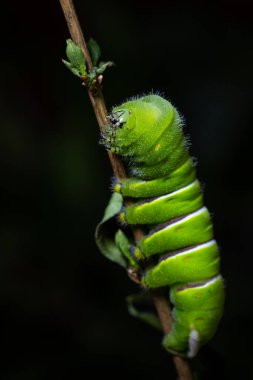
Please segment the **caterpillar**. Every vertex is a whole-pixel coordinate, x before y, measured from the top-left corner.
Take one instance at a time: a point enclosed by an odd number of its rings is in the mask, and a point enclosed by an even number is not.
[[[196,177],[196,167],[189,153],[189,144],[183,132],[183,120],[176,109],[170,102],[158,95],[153,94],[128,101],[114,108],[108,118],[108,123],[104,128],[100,142],[111,152],[119,155],[127,162],[128,178],[114,181],[112,199],[96,232],[98,246],[106,256],[124,266],[133,268],[138,274],[142,286],[149,289],[163,287],[168,287],[170,300],[173,306],[173,323],[171,332],[163,337],[163,346],[170,352],[190,358],[195,356],[200,348],[214,335],[223,312],[224,296],[224,282],[220,272],[220,263],[219,248],[213,236],[213,226],[209,211],[204,205],[202,188]],[[138,225],[145,231],[143,237],[136,243],[125,233],[127,225]],[[116,214],[121,228],[117,228],[110,237],[106,225]],[[123,206],[123,200],[128,200],[127,206]]]

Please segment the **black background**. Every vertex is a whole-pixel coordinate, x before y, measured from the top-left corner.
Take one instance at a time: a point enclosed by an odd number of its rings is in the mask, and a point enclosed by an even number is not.
[[[89,370],[111,376],[132,375],[176,377],[170,358],[160,345],[161,335],[127,315],[124,297],[137,290],[118,266],[106,260],[97,249],[94,240],[95,225],[100,219],[109,197],[111,170],[105,151],[98,144],[98,127],[85,90],[60,61],[65,54],[65,40],[69,35],[58,1],[10,1],[1,3],[0,84],[1,227],[0,232],[0,343],[2,347],[0,379],[74,379],[85,378]],[[158,90],[171,100],[185,117],[187,134],[191,135],[191,154],[198,158],[198,177],[205,185],[205,203],[213,214],[216,237],[221,247],[223,273],[226,280],[227,295],[225,313],[215,338],[202,350],[195,365],[201,369],[203,379],[220,378],[225,379],[252,378],[252,322],[253,307],[252,284],[252,168],[251,164],[252,134],[253,34],[250,1],[173,1],[85,2],[76,0],[76,7],[86,37],[94,37],[101,45],[104,60],[111,59],[117,64],[105,74],[104,93],[109,108],[131,96]]]

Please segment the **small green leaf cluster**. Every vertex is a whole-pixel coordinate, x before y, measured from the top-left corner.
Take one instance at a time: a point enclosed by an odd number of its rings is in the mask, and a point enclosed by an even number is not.
[[[101,55],[101,49],[97,43],[94,39],[90,38],[88,45],[88,49],[91,56],[93,67],[90,71],[87,68],[86,61],[83,53],[80,47],[75,44],[70,38],[66,40],[67,45],[66,50],[66,54],[69,61],[62,60],[66,67],[76,76],[83,80],[83,81],[89,88],[93,88],[96,85],[97,81],[106,68],[112,66],[113,62],[110,61],[106,62],[100,61]]]

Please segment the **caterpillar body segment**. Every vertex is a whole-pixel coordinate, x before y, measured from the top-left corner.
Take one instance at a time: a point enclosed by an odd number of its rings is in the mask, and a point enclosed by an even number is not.
[[[199,182],[196,180],[190,184],[180,189],[168,194],[141,201],[126,208],[122,211],[123,215],[121,217],[129,224],[151,224],[164,222],[199,209],[203,203],[202,197],[203,199],[201,188]]]
[[[177,111],[168,101],[157,95],[149,95],[125,103],[114,109],[109,119],[114,121],[104,131],[105,138],[110,135],[106,142],[108,148],[122,156],[128,163],[129,178],[114,183],[113,190],[124,198],[130,198],[132,202],[119,211],[118,218],[122,223],[132,225],[140,225],[146,232],[142,239],[133,245],[120,229],[116,235],[115,242],[130,267],[139,268],[142,285],[147,288],[155,288],[165,286],[170,287],[170,300],[174,306],[172,331],[164,337],[163,344],[167,350],[185,356],[194,357],[201,346],[213,336],[223,312],[224,294],[223,280],[220,274],[220,260],[218,246],[213,237],[213,228],[210,214],[204,205],[202,189],[196,177],[195,166],[188,150],[188,143],[183,133],[183,123]]]
[[[139,250],[145,259],[153,255],[164,252],[198,244],[211,240],[213,237],[213,227],[208,210],[204,206],[202,208],[175,221],[172,221],[167,224],[152,229],[148,235],[144,236],[142,240],[138,244],[136,250]]]
[[[156,178],[149,180],[143,180],[137,177],[131,177],[116,183],[115,182],[113,190],[116,192],[119,192],[125,197],[142,198],[153,197],[166,194],[177,190],[190,184],[196,177],[196,171],[191,158],[188,158],[182,165],[167,177]]]
[[[215,240],[211,240],[211,241],[177,251],[172,251],[162,256],[159,260],[157,264],[150,269],[146,270],[142,277],[142,282],[146,287],[153,288],[165,286],[169,285],[170,286],[179,284],[183,284],[200,281],[204,281],[215,276],[219,272],[220,266],[220,260],[218,247]]]
[[[200,347],[208,341],[214,334],[222,314],[222,307],[224,300],[224,286],[222,278],[218,275],[210,280],[197,284],[188,284],[188,286],[175,286],[171,288],[170,295],[171,301],[174,305],[173,316],[174,321],[171,333],[165,336],[163,340],[164,347],[173,352],[178,353],[183,353],[190,358],[194,357],[197,353]]]

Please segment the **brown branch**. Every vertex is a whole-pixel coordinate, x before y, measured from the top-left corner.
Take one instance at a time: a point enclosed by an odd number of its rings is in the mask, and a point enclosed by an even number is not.
[[[72,0],[59,0],[65,17],[72,40],[80,47],[83,52],[89,70],[92,69],[92,62],[80,25]],[[155,306],[165,334],[169,333],[172,325],[171,312],[169,304],[166,297],[159,290],[152,290],[151,293]],[[95,93],[88,89],[89,96],[101,131],[103,127],[107,122],[106,116],[107,112],[103,95],[101,89],[99,82],[97,85],[98,91]],[[191,371],[187,361],[178,356],[172,356],[178,373],[179,380],[191,380],[193,379]],[[118,156],[108,152],[109,157],[114,175],[120,179],[126,178],[126,173],[123,164]],[[142,233],[139,228],[134,228],[133,231],[135,240],[139,240]]]
[[[76,12],[74,6],[73,1],[69,0],[59,0],[65,17],[72,40],[80,47],[83,53],[86,60],[89,71],[93,67],[91,59],[82,31]],[[98,90],[96,95],[88,89],[89,96],[101,131],[103,127],[107,122],[106,116],[107,112],[104,99],[99,83],[97,84]],[[125,178],[126,176],[125,170],[118,156],[114,155],[110,152],[108,152],[109,157],[113,171],[116,177],[120,178]]]

